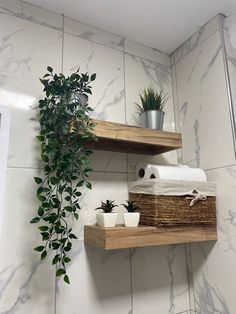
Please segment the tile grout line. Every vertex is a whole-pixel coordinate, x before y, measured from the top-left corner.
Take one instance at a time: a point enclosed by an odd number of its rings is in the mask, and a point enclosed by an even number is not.
[[[124,38],[123,55],[123,69],[124,87],[124,100],[125,118],[125,122],[127,125],[127,106],[126,89],[126,77],[125,72],[126,74],[125,59],[125,51],[124,53],[125,47],[125,40]],[[130,247],[129,252],[129,261],[130,279],[130,297],[131,313],[129,314],[133,314],[133,287],[132,268],[132,254],[131,250],[132,250]],[[129,177],[128,164],[128,153],[126,153],[126,172],[127,188],[127,192],[128,190],[128,181]]]
[[[191,307],[191,297],[190,288],[191,290],[190,283],[190,275],[188,270],[188,266],[187,251],[187,243],[183,244],[185,245],[185,257],[186,267],[187,277],[188,291],[189,307],[190,309]]]
[[[137,57],[145,61],[147,61],[159,64],[159,65],[169,68],[171,68],[171,64],[167,65],[168,64],[161,63],[157,61],[155,61],[151,59],[149,59],[145,57],[139,55],[135,55],[135,54],[124,51],[124,55],[128,55],[132,57]],[[169,56],[168,54],[165,55]]]
[[[109,46],[108,44],[105,44],[94,40],[82,38],[78,36],[67,31],[63,31],[63,33],[92,43],[118,51],[124,53],[124,51],[124,50],[117,48],[113,46]],[[62,29],[58,27],[54,27],[49,25],[45,25],[28,19],[20,16],[17,16],[13,14],[5,12],[1,12],[1,14],[4,14],[9,16],[13,16],[20,19],[39,25],[50,28],[55,30],[62,31]],[[149,59],[142,56],[133,54],[125,51],[125,55],[126,54],[144,59],[144,60],[153,62],[167,67],[171,67],[170,66],[152,59]],[[93,26],[80,21],[81,20],[75,20],[76,22],[87,25],[94,28],[94,29],[102,31],[106,33],[114,35],[121,38],[122,39],[123,37],[113,33],[108,32],[104,30],[100,30],[99,28]],[[23,3],[30,5],[39,9],[41,9],[56,14],[58,14],[52,11],[51,11],[30,3],[23,1]],[[146,49],[154,50],[155,53],[155,49],[152,48],[144,45],[142,43],[134,42],[139,45],[148,48]],[[158,52],[168,55],[167,53],[160,51]],[[71,19],[71,18],[66,17],[66,18]]]
[[[221,15],[222,16],[218,16],[218,22],[220,37],[221,44],[221,48],[223,60],[225,79],[225,81],[228,99],[229,112],[231,125],[232,137],[234,152],[234,156],[236,160],[236,122],[234,108],[234,104],[233,99],[231,82],[230,77],[229,68],[226,49],[224,33],[223,26],[223,16]]]
[[[194,276],[193,262],[192,257],[192,247],[190,243],[189,246],[189,253],[190,257],[189,260],[192,273],[192,284],[193,296],[193,300],[194,304],[193,305],[195,313],[196,311],[196,298],[195,291]],[[192,307],[191,305],[191,309],[192,311]]]
[[[227,167],[232,167],[236,166],[236,163],[232,164],[230,164],[217,167],[213,168],[203,169],[205,171],[212,171],[220,169],[229,168]]]
[[[216,32],[219,31],[219,28],[218,28],[210,34],[204,39],[200,42],[199,41],[198,45],[194,46],[194,48],[190,48],[190,51],[183,56],[179,59],[176,62],[174,57],[174,64],[173,62],[172,66],[176,65],[181,61],[188,55],[194,51],[195,49],[199,47],[212,36],[215,35]],[[194,34],[182,44],[175,50],[170,54],[173,55],[174,55],[176,51],[177,51],[189,41],[191,41],[192,37],[198,33],[197,31],[195,34]],[[211,21],[207,22],[208,23]],[[202,27],[204,27],[203,25]]]
[[[61,66],[61,71],[63,74],[64,66],[64,61],[63,63],[64,57],[64,40],[65,36],[64,27],[64,19],[65,17],[63,13],[62,16],[62,51]]]
[[[116,51],[123,52],[123,50],[115,47],[114,46],[110,46],[107,44],[106,44],[93,40],[81,37],[78,36],[69,32],[70,31],[65,31],[65,34],[75,37],[81,40],[87,41],[98,45],[112,49]],[[76,22],[80,23],[85,24],[82,22],[78,21]],[[88,26],[92,27],[91,25]],[[97,29],[96,27],[95,29]]]

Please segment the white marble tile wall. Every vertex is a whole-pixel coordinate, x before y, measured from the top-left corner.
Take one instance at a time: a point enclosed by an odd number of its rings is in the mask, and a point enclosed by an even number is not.
[[[228,69],[229,73],[231,90],[232,100],[233,117],[236,122],[236,87],[235,89],[236,83],[236,39],[235,41],[236,35],[236,15],[232,15],[232,16],[226,18],[222,16],[220,18],[220,22],[222,26],[224,38],[226,54]]]
[[[169,98],[164,109],[165,113],[164,130],[171,131],[175,131],[175,119],[173,106],[172,87],[170,62],[167,58],[167,56],[150,48],[145,51],[144,46],[137,44],[125,39],[125,85],[126,107],[126,123],[133,125],[141,125],[139,117],[137,113],[136,103],[139,103],[139,92],[145,87],[152,86],[167,93]],[[171,163],[177,163],[177,155],[176,151],[168,153],[159,156],[151,157],[139,155],[128,155],[128,171],[132,173],[135,169],[136,164],[141,160],[144,160],[148,162],[157,162],[162,164]]]
[[[235,267],[236,257],[236,231],[235,227],[236,207],[236,198],[235,194],[236,182],[236,166],[217,169],[207,172],[208,179],[216,182],[217,186],[217,208],[218,230],[218,235],[219,239],[216,243],[202,244],[196,244],[192,245],[192,254],[194,278],[194,289],[196,310],[200,313],[206,314],[215,313],[221,313],[232,314],[236,312],[234,288],[236,277]]]
[[[203,41],[202,41],[180,60],[172,66],[173,74],[177,87],[177,94],[176,94],[179,113],[180,125],[180,129],[183,139],[183,162],[191,166],[197,167],[199,166],[204,169],[210,169],[227,165],[232,165],[235,161],[231,124],[223,60],[219,31],[215,31]],[[209,25],[212,25],[213,19]]]
[[[175,130],[171,82],[170,59],[167,55],[82,23],[67,18],[63,20],[61,16],[17,0],[0,0],[0,103],[8,107],[12,118],[8,163],[6,200],[3,218],[3,233],[0,242],[0,314],[25,314],[38,313],[49,314],[62,313],[104,314],[108,313],[121,314],[141,314],[161,312],[163,314],[187,313],[189,309],[187,276],[186,272],[185,253],[183,245],[140,249],[134,251],[124,250],[105,252],[83,245],[83,225],[95,222],[95,208],[103,198],[113,198],[120,204],[127,196],[127,180],[133,178],[134,164],[139,158],[128,159],[125,154],[102,152],[96,152],[92,160],[94,172],[91,178],[93,185],[93,191],[85,194],[79,222],[75,227],[79,235],[79,239],[75,245],[72,253],[74,260],[69,269],[72,284],[68,286],[60,281],[55,282],[55,271],[48,260],[45,264],[38,261],[38,255],[31,250],[39,240],[35,228],[28,223],[37,206],[35,199],[35,186],[32,178],[40,172],[39,149],[34,138],[38,131],[38,125],[34,108],[42,94],[42,88],[38,80],[44,73],[47,65],[51,65],[57,72],[62,70],[67,74],[80,66],[81,71],[97,72],[97,78],[93,85],[93,95],[90,100],[91,106],[95,108],[94,117],[101,119],[124,123],[133,123],[131,119],[135,110],[133,104],[137,99],[138,90],[150,84],[166,89],[171,94],[167,107],[165,129]],[[177,162],[176,152],[162,158],[163,162]],[[148,300],[147,309],[142,306]]]
[[[235,208],[236,166],[232,136],[232,129],[224,67],[224,61],[222,55],[222,45],[219,30],[213,31],[212,27],[213,21],[217,22],[219,27],[222,16],[218,16],[205,26],[205,30],[212,30],[205,35],[201,34],[206,39],[185,53],[186,42],[172,57],[173,66],[172,73],[175,82],[176,96],[175,103],[178,107],[180,120],[180,128],[182,132],[184,141],[183,146],[183,160],[193,166],[200,166],[207,170],[208,180],[216,182],[217,188],[217,205],[218,241],[214,242],[194,244],[187,248],[187,259],[190,289],[190,301],[191,313],[208,314],[217,313],[234,314],[236,310],[234,291],[234,285],[236,277],[235,266],[236,239],[235,226]],[[229,69],[233,100],[236,100],[234,92],[236,86],[234,61],[236,51],[231,44],[227,27],[225,23],[224,32]],[[176,64],[174,58],[184,52]],[[191,43],[192,39],[187,42]]]

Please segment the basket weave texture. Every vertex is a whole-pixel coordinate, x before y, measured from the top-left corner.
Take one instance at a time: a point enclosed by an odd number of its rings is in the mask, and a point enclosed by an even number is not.
[[[187,196],[167,196],[147,194],[135,193],[129,193],[129,200],[138,202],[135,204],[139,207],[140,217],[140,224],[144,225],[160,227],[169,226],[175,226],[212,225],[216,225],[216,211],[215,196],[208,196],[206,200],[200,200],[190,207],[190,200],[185,197]]]

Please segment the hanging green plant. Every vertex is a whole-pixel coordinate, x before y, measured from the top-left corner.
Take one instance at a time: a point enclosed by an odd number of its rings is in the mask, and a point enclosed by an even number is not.
[[[69,278],[66,272],[66,264],[71,261],[68,254],[72,247],[72,241],[77,238],[70,226],[71,216],[78,220],[80,207],[80,199],[84,188],[92,189],[92,185],[87,178],[91,170],[89,157],[93,152],[86,147],[86,142],[97,139],[92,132],[95,126],[90,116],[92,109],[88,104],[88,95],[92,94],[90,83],[95,80],[97,74],[88,75],[87,73],[83,74],[78,71],[70,76],[66,77],[62,74],[54,74],[52,68],[48,66],[48,71],[40,81],[43,85],[46,98],[39,100],[39,112],[40,132],[37,138],[41,144],[41,158],[44,164],[44,175],[42,178],[38,177],[33,178],[38,186],[37,193],[37,197],[40,202],[38,209],[37,216],[32,219],[30,223],[42,223],[38,228],[42,237],[43,244],[33,249],[41,253],[41,260],[45,259],[49,251],[53,250],[55,254],[52,261],[52,265],[57,264],[57,269],[56,276],[64,276],[64,281],[69,284]]]

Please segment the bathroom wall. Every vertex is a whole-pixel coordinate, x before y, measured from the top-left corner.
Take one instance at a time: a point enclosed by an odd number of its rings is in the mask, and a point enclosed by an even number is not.
[[[225,18],[217,16],[204,26],[171,55],[173,81],[176,109],[179,119],[179,128],[183,136],[183,145],[182,154],[183,162],[193,166],[199,166],[206,170],[208,180],[216,182],[217,198],[218,242],[214,242],[194,244],[187,246],[188,271],[190,287],[190,305],[193,313],[208,314],[217,313],[232,314],[236,313],[236,307],[234,289],[236,277],[235,267],[236,259],[236,231],[235,227],[236,207],[236,198],[235,194],[236,182],[236,172],[233,139],[233,131],[232,116],[230,108],[228,88],[226,82],[226,70],[223,56],[224,52],[223,38],[221,34],[221,21]],[[236,50],[226,50],[229,63],[235,67],[235,60],[232,55]],[[231,84],[233,94],[235,89],[235,82],[230,71]],[[229,40],[225,46],[229,47]],[[230,38],[224,37],[226,41]]]
[[[72,284],[68,287],[64,282],[55,280],[55,270],[50,264],[50,256],[44,264],[39,261],[39,255],[31,249],[40,242],[35,225],[28,224],[37,207],[33,177],[42,174],[39,156],[39,148],[35,138],[39,128],[36,109],[37,101],[42,95],[42,87],[38,79],[45,73],[47,65],[51,65],[55,70],[68,74],[80,67],[81,71],[96,72],[97,78],[93,85],[93,95],[90,100],[91,106],[95,109],[94,117],[111,121],[134,124],[138,123],[134,104],[138,99],[138,90],[151,84],[155,87],[164,88],[170,96],[166,109],[166,117],[165,130],[175,130],[173,103],[170,58],[164,54],[120,37],[25,3],[14,0],[0,0],[0,103],[8,108],[11,114],[11,126],[5,201],[2,236],[0,242],[0,314],[21,314],[70,314],[74,313],[93,314],[119,314],[188,313],[189,306],[188,283],[186,268],[185,245],[179,245],[106,252],[84,245],[83,240],[83,225],[96,222],[94,209],[102,199],[110,198],[121,204],[127,197],[127,182],[134,179],[134,166],[141,157],[109,152],[96,152],[92,160],[94,171],[91,177],[93,190],[87,191],[81,201],[82,206],[79,223],[74,225],[79,240],[74,242],[73,260],[68,269]],[[158,158],[162,162],[177,162],[177,154],[174,152]]]

